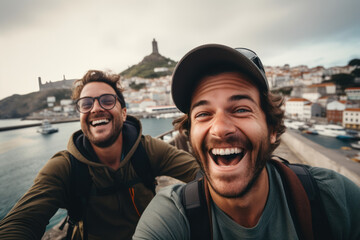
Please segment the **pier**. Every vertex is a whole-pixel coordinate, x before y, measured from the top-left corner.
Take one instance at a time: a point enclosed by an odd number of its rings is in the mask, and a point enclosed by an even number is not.
[[[29,124],[13,125],[15,126],[0,127],[0,132],[4,131],[20,129],[25,128],[32,127],[36,127],[41,125],[42,123],[40,122],[38,123]],[[74,122],[79,121],[79,118],[62,118],[64,119],[49,120],[51,124],[57,124],[70,122]],[[36,120],[43,120],[41,119],[33,119]]]

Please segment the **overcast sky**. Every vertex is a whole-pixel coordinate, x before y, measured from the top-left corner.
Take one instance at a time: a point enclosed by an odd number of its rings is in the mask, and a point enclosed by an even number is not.
[[[24,94],[39,90],[37,78],[41,77],[43,82],[62,80],[64,74],[67,79],[81,78],[88,69],[110,70],[117,73],[123,71],[129,66],[139,63],[145,56],[151,53],[153,37],[157,40],[160,54],[177,61],[187,52],[193,48],[205,43],[219,43],[234,47],[248,47],[258,53],[264,65],[279,66],[286,64],[293,66],[303,64],[313,67],[320,65],[326,67],[347,65],[352,58],[360,58],[360,0],[305,0],[301,1],[281,0],[223,0],[219,1],[209,0],[100,0],[0,0],[0,100],[13,94]]]

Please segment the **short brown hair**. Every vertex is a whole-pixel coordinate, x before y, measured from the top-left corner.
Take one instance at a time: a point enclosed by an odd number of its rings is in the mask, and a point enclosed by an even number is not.
[[[119,99],[121,106],[121,107],[125,107],[125,102],[123,94],[122,95],[123,89],[120,83],[120,78],[121,78],[119,74],[113,74],[109,72],[105,72],[97,70],[90,70],[82,77],[84,78],[79,79],[74,82],[74,86],[72,94],[72,98],[73,100],[77,100],[80,96],[81,92],[86,84],[90,83],[91,82],[102,82],[107,84],[111,86],[114,90]]]

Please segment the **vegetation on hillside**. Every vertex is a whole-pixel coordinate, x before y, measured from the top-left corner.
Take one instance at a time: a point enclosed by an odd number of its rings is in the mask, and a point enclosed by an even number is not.
[[[360,84],[355,81],[355,76],[352,74],[336,74],[332,75],[330,80],[324,82],[330,82],[334,83],[339,86],[340,86],[342,90],[343,92],[346,88],[353,87],[359,87],[360,85]]]
[[[27,116],[33,112],[39,111],[47,107],[47,97],[51,96],[55,96],[56,100],[55,105],[60,105],[60,100],[65,99],[71,99],[71,89],[53,89],[51,90],[47,90],[39,92],[33,92],[28,94],[22,95],[15,94],[0,101],[0,119],[17,118],[22,118]]]
[[[131,67],[121,73],[122,76],[126,78],[134,77],[135,76],[143,78],[158,78],[164,76],[171,75],[176,64],[177,63],[169,58],[164,57],[159,54],[158,54],[153,53],[148,56],[145,57],[139,64],[131,66]],[[153,70],[156,68],[163,68],[161,67],[168,68],[168,71],[156,72]]]

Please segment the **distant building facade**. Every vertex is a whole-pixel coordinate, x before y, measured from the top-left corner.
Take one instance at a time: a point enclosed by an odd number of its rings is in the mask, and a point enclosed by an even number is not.
[[[343,111],[345,110],[346,106],[346,101],[334,101],[327,104],[326,113],[327,121],[330,123],[338,124],[342,124],[343,122]]]
[[[348,108],[344,110],[343,115],[343,126],[346,128],[360,130],[360,108]]]
[[[68,79],[70,80],[65,79],[65,75],[63,78],[63,80],[52,82],[53,81],[42,83],[41,77],[38,77],[39,91],[47,90],[52,89],[71,89],[73,86],[73,84],[76,79]]]
[[[312,102],[307,99],[301,98],[291,98],[287,100],[285,104],[285,114],[287,117],[294,118],[302,120],[304,120],[304,106],[309,103]]]

